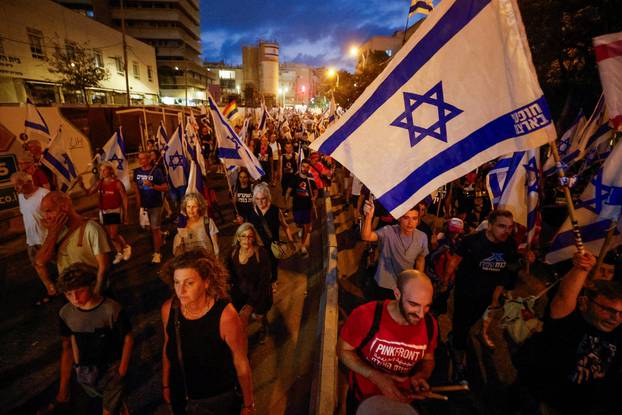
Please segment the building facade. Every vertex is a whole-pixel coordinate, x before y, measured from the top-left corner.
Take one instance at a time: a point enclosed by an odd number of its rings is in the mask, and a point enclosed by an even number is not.
[[[162,102],[167,104],[194,105],[205,101],[209,80],[201,60],[199,0],[55,0],[61,3],[116,29],[121,30],[123,18],[125,22],[126,33],[154,47],[156,54],[158,77]]]
[[[307,65],[298,63],[284,63],[280,65],[279,74],[279,94],[280,104],[285,106],[304,105],[309,105],[310,101],[317,94],[320,81],[315,69]]]
[[[91,104],[126,104],[126,89],[123,59],[122,36],[120,32],[48,0],[3,0],[0,4],[0,15],[4,17],[0,30],[0,103],[24,103],[29,96],[38,104],[85,103],[82,91],[67,91],[59,85],[59,75],[50,71],[49,60],[59,47],[67,53],[74,47],[83,47],[92,55],[96,65],[106,70],[109,76],[96,87],[87,89],[87,102]],[[128,76],[131,100],[135,104],[156,104],[159,100],[158,76],[154,48],[140,41],[128,36]]]
[[[256,106],[260,101],[262,96],[268,106],[273,106],[277,105],[279,92],[279,44],[275,41],[260,40],[257,45],[249,45],[243,47],[243,85],[242,89],[248,106]]]

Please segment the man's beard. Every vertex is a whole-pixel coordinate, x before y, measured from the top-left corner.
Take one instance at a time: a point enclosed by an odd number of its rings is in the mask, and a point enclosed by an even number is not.
[[[398,302],[398,307],[400,312],[403,317],[408,323],[412,325],[417,324],[420,320],[420,319],[416,314],[412,313],[407,313],[404,307],[402,301],[403,301],[402,297]]]

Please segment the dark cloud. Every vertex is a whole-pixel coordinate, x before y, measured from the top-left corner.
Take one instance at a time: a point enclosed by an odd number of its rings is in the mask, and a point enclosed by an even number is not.
[[[281,47],[281,60],[307,63],[313,65],[335,64],[343,67],[352,65],[347,56],[347,50],[351,44],[363,42],[371,36],[390,33],[403,28],[410,0],[322,0],[316,1],[268,0],[260,1],[244,0],[232,2],[201,0],[201,22],[203,57],[207,60],[222,60],[231,64],[241,64],[241,47],[246,44],[254,44],[259,39],[277,40]]]

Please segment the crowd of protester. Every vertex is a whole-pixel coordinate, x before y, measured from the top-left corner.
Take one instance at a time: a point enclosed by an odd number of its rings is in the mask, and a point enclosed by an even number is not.
[[[67,194],[54,190],[52,178],[39,166],[40,150],[33,143],[12,180],[17,192],[26,230],[28,255],[45,289],[40,306],[63,294],[68,301],[59,312],[62,343],[59,391],[49,410],[59,410],[69,398],[69,383],[73,373],[88,395],[101,398],[104,413],[126,413],[124,378],[131,365],[132,327],[123,306],[110,297],[110,267],[131,259],[132,248],[123,237],[120,226],[129,224],[129,197],[135,197],[140,225],[151,233],[152,264],[161,264],[163,257],[171,257],[161,268],[161,275],[170,283],[175,295],[160,308],[164,333],[162,360],[162,395],[174,414],[252,414],[255,408],[247,335],[248,326],[255,320],[261,324],[260,343],[269,333],[268,314],[278,287],[278,261],[297,252],[303,259],[309,256],[312,227],[318,218],[318,197],[336,195],[352,206],[352,217],[366,247],[364,265],[370,271],[363,287],[367,303],[353,310],[340,330],[338,356],[348,371],[347,412],[354,414],[411,414],[422,410],[420,402],[435,395],[428,382],[435,369],[435,350],[442,341],[437,320],[446,313],[452,325],[447,341],[451,356],[451,383],[466,384],[477,363],[468,359],[469,338],[475,327],[480,344],[492,351],[497,346],[488,333],[495,313],[507,314],[511,304],[519,304],[520,319],[507,322],[505,328],[513,331],[512,358],[518,374],[514,387],[517,413],[615,413],[622,370],[617,349],[622,343],[622,290],[618,257],[614,249],[596,271],[594,253],[577,253],[569,266],[556,268],[563,278],[551,278],[555,271],[538,261],[538,252],[519,245],[521,233],[508,210],[492,209],[483,189],[482,172],[471,173],[394,219],[361,182],[330,158],[309,149],[309,144],[324,128],[320,116],[287,112],[270,120],[262,131],[253,122],[243,137],[267,174],[256,182],[243,167],[228,177],[236,227],[231,248],[220,246],[217,223],[223,220],[213,189],[186,193],[169,187],[154,141],[138,157],[138,166],[133,172],[133,195],[129,195],[109,164],[101,163],[98,178],[91,187],[80,183],[83,194],[97,194],[100,222],[81,217]],[[205,158],[218,167],[215,138],[206,124],[199,129]],[[166,234],[161,225],[169,219],[174,222],[172,253],[162,254]],[[519,302],[534,285],[549,291],[528,304]],[[280,207],[271,202],[277,191],[285,202]],[[547,302],[546,306],[534,307],[533,302]],[[292,218],[298,233],[287,222]]]

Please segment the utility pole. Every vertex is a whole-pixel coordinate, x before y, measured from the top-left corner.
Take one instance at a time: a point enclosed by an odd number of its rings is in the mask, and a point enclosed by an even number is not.
[[[123,54],[124,66],[125,78],[127,101],[127,105],[131,107],[131,102],[129,82],[128,64],[127,53],[127,47],[125,25],[124,0],[120,0],[121,16],[121,24],[122,40]]]

